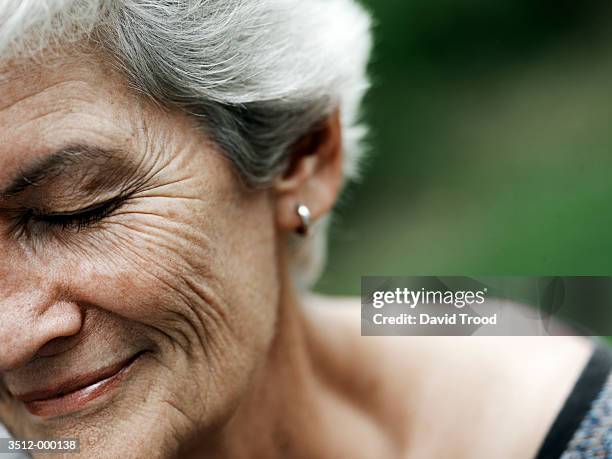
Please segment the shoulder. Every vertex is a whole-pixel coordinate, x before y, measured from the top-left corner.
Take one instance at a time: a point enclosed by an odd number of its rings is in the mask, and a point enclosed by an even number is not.
[[[361,320],[359,299],[312,296],[307,299],[307,314],[313,327],[320,332],[320,345],[328,348],[333,362],[341,366],[354,394],[360,397],[397,436],[404,436],[414,457],[486,457],[509,458],[534,456],[592,352],[592,344],[587,339],[571,337],[362,337],[360,333]]]

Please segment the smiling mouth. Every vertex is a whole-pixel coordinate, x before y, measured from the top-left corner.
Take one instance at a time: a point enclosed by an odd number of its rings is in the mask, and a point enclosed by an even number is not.
[[[33,415],[45,418],[57,417],[78,411],[86,406],[90,402],[108,393],[118,385],[127,375],[129,371],[145,352],[140,352],[132,357],[119,363],[92,373],[80,376],[67,381],[54,388],[41,390],[15,396],[16,399],[22,402],[27,410]]]

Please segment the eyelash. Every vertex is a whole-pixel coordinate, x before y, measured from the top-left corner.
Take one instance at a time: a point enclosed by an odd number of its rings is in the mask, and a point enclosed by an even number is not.
[[[24,226],[30,224],[43,224],[61,230],[72,230],[77,232],[92,226],[108,217],[122,205],[125,199],[117,199],[98,204],[91,207],[74,212],[65,214],[41,213],[32,209],[27,210],[21,219]]]

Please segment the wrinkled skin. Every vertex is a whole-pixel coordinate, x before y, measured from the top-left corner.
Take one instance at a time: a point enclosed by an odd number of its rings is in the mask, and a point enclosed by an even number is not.
[[[0,278],[0,367],[6,387],[15,394],[39,389],[41,379],[57,380],[92,371],[145,351],[115,395],[72,416],[43,421],[31,417],[20,404],[5,394],[0,409],[1,418],[21,436],[41,438],[80,437],[91,458],[102,444],[105,457],[126,457],[123,443],[136,444],[142,457],[153,457],[189,440],[189,434],[204,431],[226,421],[263,362],[272,339],[281,290],[274,208],[268,192],[250,192],[241,187],[229,164],[188,117],[174,111],[166,111],[129,93],[121,78],[93,62],[77,64],[67,61],[51,66],[5,67],[0,92],[0,184],[5,184],[29,164],[63,147],[77,145],[117,151],[117,165],[101,160],[76,165],[16,197],[2,199]],[[43,208],[51,213],[73,211],[103,202],[125,190],[128,195],[124,203],[101,221],[81,227],[58,227],[43,221],[32,221],[24,228],[15,228],[19,208]],[[121,179],[107,185],[110,175]]]

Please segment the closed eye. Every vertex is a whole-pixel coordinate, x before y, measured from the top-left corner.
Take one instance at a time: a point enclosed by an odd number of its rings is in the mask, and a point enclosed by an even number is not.
[[[61,230],[74,230],[79,231],[102,221],[123,205],[126,199],[125,197],[117,197],[105,202],[96,204],[76,211],[55,213],[51,212],[43,212],[33,209],[26,210],[22,217],[21,222],[26,225],[31,224],[42,224]]]

